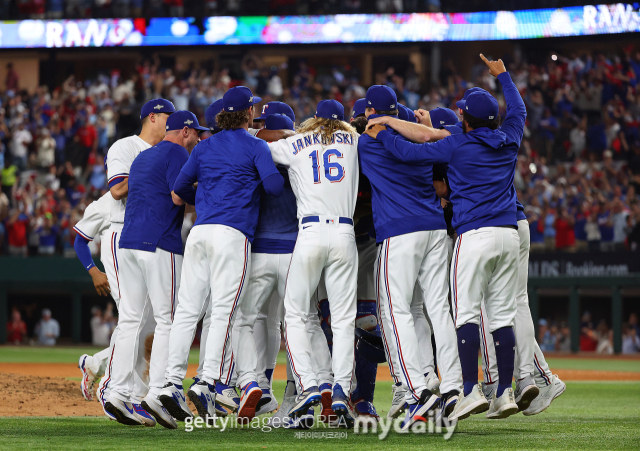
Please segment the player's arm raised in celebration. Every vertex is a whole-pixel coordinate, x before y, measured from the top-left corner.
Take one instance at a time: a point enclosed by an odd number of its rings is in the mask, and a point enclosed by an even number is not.
[[[380,116],[369,121],[367,125],[367,129],[379,124],[386,125],[393,129],[407,139],[413,142],[421,143],[437,141],[450,135],[450,132],[446,130],[437,129],[424,125],[405,121],[389,116]]]
[[[507,107],[507,114],[501,126],[501,130],[511,138],[520,143],[522,139],[526,117],[526,108],[523,100],[515,85],[506,69],[502,60],[494,61],[487,60],[483,54],[479,54],[481,58],[489,68],[490,74],[496,77],[503,87],[503,92]]]

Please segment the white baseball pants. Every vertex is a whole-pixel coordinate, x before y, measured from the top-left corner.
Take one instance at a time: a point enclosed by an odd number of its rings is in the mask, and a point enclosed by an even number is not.
[[[287,351],[299,392],[319,384],[318,376],[313,370],[312,350],[308,331],[309,315],[317,309],[317,304],[310,302],[324,270],[326,287],[331,313],[331,326],[333,338],[332,366],[335,384],[339,384],[347,395],[351,392],[354,361],[354,350],[358,257],[353,226],[348,224],[341,224],[337,217],[320,216],[320,221],[307,223],[300,229],[292,257],[287,281],[284,301],[285,313],[285,336]],[[332,224],[327,224],[327,219],[333,219]]]
[[[419,315],[424,304],[435,328],[439,359],[441,353],[454,353],[457,357],[457,341],[448,337],[455,334],[449,313],[447,300],[448,290],[446,268],[446,259],[447,255],[445,230],[415,232],[386,239],[379,250],[377,266],[378,300],[380,313],[388,327],[384,327],[383,341],[388,349],[389,362],[391,371],[399,373],[403,384],[408,387],[407,401],[415,402],[426,387],[421,349],[412,312]],[[452,356],[443,360],[440,364],[445,384],[441,389],[447,391],[447,384],[458,384],[451,388],[459,389],[461,382],[461,370],[458,361]],[[422,292],[422,296],[416,298],[413,293],[417,282]],[[391,357],[394,352],[398,359]],[[438,321],[442,327],[436,328]]]
[[[514,375],[515,380],[534,374],[538,386],[549,385],[552,374],[540,349],[535,338],[535,331],[529,305],[527,285],[530,242],[529,222],[521,219],[518,223],[519,249],[518,260],[518,282],[516,296],[517,308],[515,318],[514,332],[516,340],[516,349]],[[494,345],[492,336],[488,329],[488,323],[484,320],[487,316],[484,300],[481,307],[481,317],[480,331],[482,358],[483,375],[486,383],[492,383],[498,380],[497,364]]]
[[[236,321],[234,326],[233,351],[236,360],[237,384],[241,387],[252,381],[258,381],[256,370],[258,366],[257,341],[254,335],[254,326],[258,316],[265,306],[275,291],[280,298],[284,297],[286,276],[291,260],[291,254],[278,254],[252,253],[251,258],[251,271],[245,294],[239,306]],[[266,344],[263,336],[259,338],[263,344],[263,362],[265,359]]]
[[[139,341],[146,317],[152,313],[156,323],[149,367],[149,394],[158,396],[163,386],[168,356],[169,338],[180,280],[180,272],[182,264],[182,256],[157,248],[155,252],[151,252],[131,249],[120,249],[119,255],[121,298],[119,315],[119,332],[116,340],[112,373],[113,382],[112,396],[126,402],[131,401],[134,383],[134,375],[139,348]]]
[[[281,337],[281,326],[284,314],[283,301],[283,293],[274,292],[263,306],[257,316],[253,331],[256,349],[257,363],[255,370],[258,383],[261,389],[272,389],[273,376],[269,380],[265,373],[269,370],[274,371],[276,364],[277,356],[280,349]]]
[[[487,309],[487,318],[483,318],[490,333],[504,327],[513,327],[516,313],[516,293],[518,278],[519,237],[516,230],[508,227],[486,227],[469,231],[459,236],[454,249],[450,278],[453,301],[454,320],[456,328],[468,323],[480,324],[481,302],[484,298]]]
[[[122,227],[113,223],[110,228],[102,234],[100,259],[103,264],[111,289],[111,294],[119,311],[120,305],[120,295],[119,252],[119,240]],[[148,315],[139,337],[138,352],[134,377],[134,386],[131,396],[132,402],[139,404],[149,391],[148,363],[145,359],[144,344],[147,336],[154,333],[156,324],[152,315]],[[97,367],[100,373],[93,373],[103,375],[98,387],[97,392],[100,402],[104,405],[110,393],[112,382],[111,374],[113,366],[113,350],[119,330],[119,324],[112,333],[109,347],[93,356],[92,370]]]
[[[187,240],[182,276],[183,280],[182,288],[178,294],[179,301],[175,316],[169,344],[169,363],[167,369],[167,381],[180,385],[186,374],[189,351],[201,313],[208,294],[211,293],[211,320],[206,343],[206,353],[203,368],[203,380],[210,384],[222,379],[229,369],[224,366],[229,349],[235,312],[244,295],[244,285],[250,271],[251,261],[250,249],[251,245],[245,235],[233,228],[217,224],[204,224],[193,227]]]

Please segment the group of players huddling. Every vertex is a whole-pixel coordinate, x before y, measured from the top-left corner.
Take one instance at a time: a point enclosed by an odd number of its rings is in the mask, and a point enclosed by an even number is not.
[[[101,377],[96,394],[108,417],[123,424],[177,428],[177,422],[193,417],[182,386],[197,325],[202,320],[199,368],[187,395],[205,420],[236,412],[238,422],[245,425],[256,416],[277,411],[268,421],[272,427],[307,428],[314,424],[314,407],[321,404],[320,420],[339,427],[352,427],[357,416],[379,418],[372,402],[378,365],[386,360],[394,383],[390,419],[405,413],[403,429],[423,420],[433,411],[453,422],[487,411],[486,418],[502,419],[521,411],[526,415],[541,413],[567,388],[550,370],[536,342],[527,296],[529,228],[512,182],[526,118],[525,104],[501,61],[490,61],[480,56],[501,84],[508,111],[501,122],[497,100],[482,88],[470,88],[456,104],[463,121],[450,109],[412,111],[397,102],[395,92],[382,84],[370,87],[365,98],[355,102],[350,124],[344,120],[344,106],[335,100],[321,100],[314,116],[296,127],[293,109],[281,102],[266,103],[258,117],[253,105],[262,101],[243,86],[231,88],[205,112],[208,129],[200,126],[193,112],[177,111],[167,99],[150,100],[141,108],[142,133],[114,142],[105,160],[110,192],[88,206],[76,228],[75,250],[101,295],[111,294],[118,305],[119,319],[110,347],[93,356],[81,355],[82,393],[87,400],[93,399],[93,384]],[[283,332],[288,360],[286,389],[280,406],[272,391],[272,378]],[[198,217],[182,250],[181,228],[187,206],[194,206]],[[102,235],[101,256],[106,274],[95,268],[87,243]],[[478,382],[477,350],[481,349],[484,381]],[[213,136],[201,141],[198,135],[207,129]]]

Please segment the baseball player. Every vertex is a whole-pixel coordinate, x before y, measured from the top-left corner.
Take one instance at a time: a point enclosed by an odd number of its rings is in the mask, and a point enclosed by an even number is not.
[[[326,287],[332,315],[332,330],[334,339],[332,361],[334,377],[332,409],[348,427],[354,420],[348,398],[351,388],[354,353],[353,345],[356,310],[357,268],[357,252],[353,227],[353,217],[357,195],[358,179],[357,132],[344,121],[344,107],[334,99],[318,103],[315,117],[302,123],[295,136],[269,144],[274,161],[287,167],[292,186],[297,202],[299,231],[287,279],[284,304],[285,310],[285,336],[287,351],[299,393],[289,414],[296,418],[321,400],[318,377],[314,364],[306,325],[310,314],[315,308],[310,301],[324,270]]]
[[[121,424],[136,425],[141,423],[131,413],[130,404],[137,350],[131,343],[137,343],[140,329],[149,314],[153,314],[156,324],[149,374],[150,380],[149,391],[141,406],[165,428],[177,429],[177,423],[159,402],[158,397],[164,384],[170,333],[177,293],[179,288],[182,262],[182,247],[181,230],[184,217],[184,202],[195,204],[195,191],[193,187],[179,198],[173,192],[174,183],[181,169],[188,159],[189,153],[199,140],[199,134],[207,129],[200,126],[194,114],[188,111],[176,111],[166,120],[166,136],[161,142],[137,156],[130,168],[128,204],[123,231],[119,242],[121,271],[120,286],[122,295],[119,320],[120,330],[115,344],[113,377],[113,386],[105,407]]]
[[[487,418],[506,418],[518,411],[511,385],[513,374],[515,351],[514,321],[516,310],[515,296],[518,277],[517,266],[519,241],[517,231],[515,192],[513,188],[513,176],[526,116],[525,106],[502,61],[489,61],[481,55],[493,75],[501,82],[507,104],[507,116],[499,131],[499,110],[497,101],[487,92],[475,92],[469,95],[465,103],[463,126],[465,133],[452,135],[449,131],[423,127],[429,139],[442,139],[436,143],[414,144],[398,138],[393,134],[377,126],[374,133],[385,147],[400,158],[417,164],[434,163],[448,163],[447,174],[451,188],[451,200],[454,205],[453,225],[459,235],[454,250],[451,278],[460,360],[463,372],[464,392],[449,419],[458,419],[486,410],[488,404],[477,381],[477,356],[480,346],[479,329],[480,305],[483,297],[487,306],[489,326],[496,344],[499,383],[488,410]],[[400,121],[380,121],[372,122],[371,127],[385,122],[402,135],[411,139],[410,127],[404,127]]]
[[[194,150],[175,183],[175,193],[180,197],[189,193],[194,182],[198,182],[196,201],[197,220],[187,239],[178,307],[174,319],[169,346],[169,363],[166,376],[167,381],[160,398],[163,404],[175,418],[182,421],[191,414],[185,402],[182,384],[187,368],[188,353],[205,300],[210,291],[212,313],[208,336],[202,380],[191,386],[188,395],[198,410],[199,415],[206,419],[215,416],[216,383],[225,375],[225,360],[237,306],[243,302],[245,282],[251,270],[251,247],[257,222],[261,183],[268,194],[281,195],[283,188],[283,179],[275,167],[266,143],[248,134],[248,126],[253,117],[253,105],[262,99],[254,96],[248,88],[241,86],[229,89],[223,97],[223,110],[217,117],[217,125],[224,130],[200,143]],[[256,406],[263,394],[255,380],[243,386],[237,419],[243,422],[253,418]]]
[[[514,375],[516,381],[515,400],[518,407],[527,416],[534,415],[546,410],[554,399],[561,395],[566,389],[564,382],[551,372],[535,338],[535,330],[529,307],[527,285],[530,241],[529,226],[522,204],[517,201],[517,214],[519,243],[518,266],[518,281],[516,299],[517,308],[514,329],[516,344]],[[480,337],[484,380],[482,387],[485,397],[491,398],[498,379],[498,374],[496,360],[496,350],[493,339],[488,329],[486,305],[483,301],[481,308]]]
[[[112,198],[110,193],[106,194],[86,207],[83,218],[73,227],[77,234],[74,243],[74,248],[79,259],[92,278],[96,292],[101,296],[107,296],[111,294],[107,275],[98,269],[95,265],[88,245],[95,237],[99,237],[109,228],[110,206]],[[93,387],[95,380],[101,378],[105,371],[110,353],[110,346],[92,356],[83,353],[79,360],[79,367],[83,374],[81,385],[81,392],[84,398],[89,401],[93,400]],[[109,259],[110,252],[101,253],[101,260],[105,268],[112,263]]]
[[[136,157],[144,150],[158,143],[164,138],[166,121],[170,114],[176,110],[170,101],[163,99],[154,99],[142,105],[140,117],[143,125],[140,134],[118,140],[110,148],[107,154],[106,161],[108,182],[112,198],[110,208],[110,225],[108,231],[104,234],[101,246],[101,255],[111,254],[110,264],[105,264],[105,271],[108,278],[112,296],[119,308],[120,291],[119,240],[123,225],[128,191],[128,176],[131,165]],[[131,398],[134,409],[133,415],[143,422],[152,423],[153,419],[140,405],[148,390],[148,377],[144,376],[147,365],[144,358],[144,341],[155,328],[155,323],[151,315],[147,320],[140,334],[140,342],[138,347],[136,372],[144,383],[139,385],[137,376]],[[99,399],[104,408],[110,392],[111,384],[111,372],[113,368],[113,358],[115,339],[112,334],[111,354],[104,375],[98,387]],[[120,330],[117,325],[116,331]]]
[[[273,101],[263,105],[260,116],[253,118],[253,125],[259,127],[257,128],[249,129],[249,132],[255,136],[262,138],[269,142],[273,141],[268,134],[261,136],[257,136],[268,130],[266,126],[266,118],[271,115],[280,114],[287,116],[291,120],[295,127],[296,120],[294,111],[289,105],[283,102]]]
[[[430,410],[436,407],[441,398],[427,388],[420,355],[418,338],[412,312],[412,305],[417,303],[416,311],[425,305],[436,335],[438,358],[442,379],[440,390],[445,401],[445,410],[450,410],[457,401],[461,382],[460,366],[454,356],[457,352],[454,326],[449,312],[446,258],[446,226],[432,182],[432,164],[408,164],[369,136],[363,136],[358,147],[363,172],[371,181],[374,218],[377,242],[381,243],[376,264],[378,305],[383,327],[383,338],[389,354],[396,353],[398,369],[403,383],[408,389],[405,399],[408,405],[403,428],[407,429]],[[376,85],[367,90],[367,116],[370,122],[375,119],[397,116],[398,108],[395,93],[386,86]],[[422,296],[413,297],[416,282],[420,285]],[[408,123],[395,118],[395,122]],[[384,327],[388,320],[389,330]]]

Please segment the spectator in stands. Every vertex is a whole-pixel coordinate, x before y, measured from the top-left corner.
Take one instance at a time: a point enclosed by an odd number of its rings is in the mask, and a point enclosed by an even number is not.
[[[556,217],[554,213],[547,209],[544,219],[544,232],[545,244],[546,250],[550,251],[555,249],[556,245],[556,230],[554,226]]]
[[[613,211],[612,221],[613,229],[613,240],[614,250],[620,251],[625,249],[625,243],[628,234],[631,230],[629,229],[628,222],[629,211],[625,207],[621,199],[620,198],[616,198],[613,203],[612,211]]]
[[[27,327],[24,321],[22,320],[20,311],[14,308],[12,311],[12,315],[11,320],[7,324],[7,342],[17,345],[21,344],[26,339],[27,335]]]
[[[11,157],[6,156],[4,160],[4,166],[0,174],[0,183],[2,192],[6,195],[10,203],[13,204],[14,195],[14,191],[17,185],[17,181],[18,167],[12,163]]]
[[[111,326],[108,320],[103,315],[102,311],[98,306],[94,306],[91,311],[93,316],[92,317],[90,323],[92,334],[92,344],[95,346],[108,346],[110,342]]]
[[[54,224],[52,213],[48,212],[44,214],[44,218],[42,226],[38,227],[35,231],[39,238],[38,255],[51,255],[55,254],[59,227]]]
[[[636,313],[631,313],[629,317],[629,322],[628,320],[629,327],[633,329],[638,337],[640,337],[640,326],[638,323],[638,317]]]
[[[595,252],[599,252],[600,250],[601,235],[600,228],[598,222],[598,216],[596,211],[594,211],[589,218],[584,226],[589,251]]]
[[[548,326],[548,322],[544,319],[540,319],[538,323],[538,338],[540,349],[543,351],[555,351],[556,337],[552,333]]]
[[[20,120],[17,126],[14,130],[12,134],[11,147],[10,145],[13,161],[20,170],[25,170],[28,156],[28,146],[33,140],[31,132],[27,129],[26,129],[24,121]]]
[[[7,234],[9,249],[9,254],[13,256],[20,256],[27,257],[28,253],[27,237],[29,226],[29,217],[18,209],[15,209],[13,213],[7,222],[6,230]]]
[[[640,337],[636,334],[635,330],[625,323],[623,326],[622,337],[622,354],[637,354],[640,350]]]
[[[47,346],[54,346],[60,334],[59,322],[51,317],[51,311],[45,308],[42,312],[42,318],[36,326],[35,333],[38,338],[38,343]]]
[[[529,222],[530,236],[530,250],[533,252],[540,252],[545,250],[544,235],[544,223],[540,219],[537,209],[528,209],[527,212],[528,212],[527,217]]]
[[[594,328],[593,321],[592,323],[591,315],[589,311],[585,311],[582,317],[580,329],[581,330],[580,341],[580,350],[583,351],[592,352],[596,351],[598,344],[598,337]]]
[[[560,250],[570,252],[575,252],[575,248],[574,217],[570,215],[565,207],[560,207],[558,211],[558,215],[555,221],[554,226],[556,230],[555,245],[556,250]]]
[[[556,349],[561,352],[572,352],[571,345],[571,332],[567,324],[563,322],[560,327],[557,340]]]
[[[613,331],[609,329],[609,328],[605,319],[602,319],[598,324],[595,334],[597,338],[598,342],[596,350],[597,353],[608,354],[613,354]]]
[[[5,81],[5,90],[10,91],[17,92],[19,89],[19,76],[17,72],[14,68],[13,63],[9,62],[6,66],[7,71]]]
[[[613,250],[613,221],[612,214],[608,206],[608,202],[601,202],[598,217],[598,222],[601,235],[601,242],[600,246],[602,251],[605,252]]]
[[[37,166],[44,169],[48,169],[51,165],[55,164],[55,159],[56,141],[51,136],[49,129],[45,128],[40,132],[40,136],[36,139],[37,157]]]

